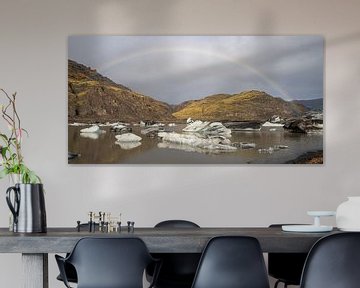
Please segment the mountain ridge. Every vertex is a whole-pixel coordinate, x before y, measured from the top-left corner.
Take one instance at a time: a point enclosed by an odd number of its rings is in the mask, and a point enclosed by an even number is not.
[[[285,101],[279,97],[274,97],[263,91],[253,90],[232,94],[221,93],[207,96],[201,99],[185,101],[177,105],[171,105],[134,91],[127,87],[117,83],[99,73],[94,69],[69,59],[68,64],[68,122],[84,122],[88,123],[113,121],[136,122],[148,120],[152,121],[177,122],[183,122],[188,118],[212,121],[265,121],[274,115],[279,115],[282,119],[301,115],[309,109],[299,103]]]
[[[217,94],[208,96],[202,99],[192,101],[187,105],[179,105],[181,109],[172,114],[179,119],[186,119],[190,117],[195,119],[206,120],[254,121],[265,121],[274,115],[278,115],[282,118],[286,118],[298,116],[309,110],[301,104],[288,102],[279,97],[274,97],[263,91],[253,90],[232,94]]]
[[[136,122],[140,119],[145,120],[149,119],[154,121],[173,120],[172,109],[168,104],[154,99],[150,97],[136,92],[125,86],[115,83],[110,79],[99,74],[96,70],[69,59],[68,64],[68,122],[75,122],[79,121],[86,122],[122,121],[125,122]]]
[[[316,110],[323,111],[323,98],[314,98],[316,99],[300,100],[293,100],[292,102],[304,105],[306,107],[312,110]]]

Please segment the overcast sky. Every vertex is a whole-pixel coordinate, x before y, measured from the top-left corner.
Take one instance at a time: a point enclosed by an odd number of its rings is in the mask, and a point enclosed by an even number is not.
[[[286,100],[323,98],[324,47],[323,38],[319,36],[94,36],[82,35],[69,37],[68,46],[68,58],[96,69],[101,74],[108,77],[117,83],[124,85],[137,92],[171,104],[175,104],[192,99],[198,99],[207,96],[220,93],[227,93],[232,94],[251,89],[262,90],[274,96],[283,98]]]

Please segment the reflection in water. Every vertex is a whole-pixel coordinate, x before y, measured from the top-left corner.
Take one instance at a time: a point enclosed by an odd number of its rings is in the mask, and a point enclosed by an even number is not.
[[[80,133],[80,136],[84,138],[88,138],[90,139],[97,140],[99,137],[99,133]]]
[[[232,143],[255,143],[256,148],[244,149],[239,148],[231,153],[213,153],[205,152],[201,149],[168,143],[164,143],[157,137],[152,138],[143,136],[141,143],[128,143],[124,146],[116,142],[115,135],[120,134],[115,132],[110,131],[110,127],[104,127],[107,133],[99,134],[97,138],[88,138],[80,137],[80,131],[81,127],[68,126],[68,151],[74,153],[81,154],[81,156],[68,161],[72,164],[112,164],[121,163],[166,164],[174,164],[178,163],[185,164],[232,164],[251,163],[268,164],[284,163],[287,161],[292,160],[309,151],[323,150],[323,134],[317,134],[312,135],[302,134],[297,134],[284,131],[282,128],[272,132],[268,129],[262,129],[258,131],[247,132],[245,131],[233,132],[230,139]],[[259,153],[259,149],[267,149],[281,145],[289,147],[285,149],[278,149],[270,153]],[[182,129],[186,125],[178,125],[175,127],[164,127],[167,132],[173,131],[178,133],[182,133]],[[132,125],[133,133],[139,136],[141,135],[140,127]],[[142,144],[135,147],[133,144]]]
[[[198,147],[186,145],[179,144],[175,143],[167,142],[161,142],[157,144],[158,149],[159,148],[163,148],[181,150],[187,152],[193,152],[209,154],[217,154],[225,152],[232,152],[235,150],[219,150],[215,149],[211,150],[207,149],[203,149]]]

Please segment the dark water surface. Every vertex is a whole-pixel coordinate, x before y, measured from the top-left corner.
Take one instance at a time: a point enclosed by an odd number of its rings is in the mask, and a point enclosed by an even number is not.
[[[141,145],[134,147],[127,145],[120,146],[119,144],[115,144],[117,133],[111,132],[109,127],[100,127],[106,133],[99,134],[97,140],[90,137],[95,135],[88,135],[90,138],[80,136],[80,130],[90,126],[73,127],[75,126],[68,126],[68,151],[81,154],[81,156],[68,161],[71,164],[242,164],[246,163],[253,164],[281,164],[287,161],[292,160],[305,153],[311,151],[323,150],[323,134],[297,134],[285,132],[283,128],[278,128],[274,132],[263,128],[259,131],[251,132],[232,132],[231,142],[243,142],[256,143],[256,148],[252,149],[239,149],[234,152],[227,152],[215,153],[186,146],[175,145],[164,143],[158,138],[150,138],[140,134],[141,128],[132,126],[133,133],[142,137]],[[275,151],[272,153],[260,153],[257,149],[267,149],[275,145],[285,145],[289,148]],[[175,131],[181,133],[181,129],[186,125],[179,125],[175,127],[165,127],[166,131]]]

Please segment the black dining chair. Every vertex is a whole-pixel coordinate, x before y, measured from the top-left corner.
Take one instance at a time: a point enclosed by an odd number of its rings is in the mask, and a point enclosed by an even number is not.
[[[61,276],[66,287],[70,287],[65,270],[65,262],[73,265],[77,274],[77,288],[91,288],[95,287],[108,288],[143,288],[143,274],[147,266],[152,263],[156,262],[159,264],[155,266],[154,281],[156,281],[156,276],[160,267],[160,262],[152,258],[144,242],[138,238],[103,238],[83,238],[78,241],[73,250],[68,257],[64,258],[58,255],[55,256]],[[149,287],[154,287],[152,282]]]
[[[307,253],[268,253],[268,275],[278,280],[274,283],[274,288],[277,288],[280,283],[283,283],[284,287],[285,288],[289,285],[300,285],[300,281],[302,272],[307,255]],[[281,228],[282,225],[289,225],[287,224],[273,224],[268,227],[271,228]]]
[[[155,288],[190,288],[192,284],[196,271],[201,255],[200,253],[157,253],[152,255],[156,258],[162,260],[162,266],[155,284]],[[195,229],[200,228],[199,225],[187,220],[166,220],[155,225],[155,229],[171,229],[182,228],[186,229],[191,228]],[[151,265],[147,270],[147,278],[150,282],[152,280],[154,267]]]
[[[261,248],[257,239],[252,237],[244,236],[219,236],[211,239],[204,250],[195,277],[192,288],[269,288],[267,273]]]
[[[300,288],[356,288],[360,287],[360,232],[348,232],[329,235],[322,238],[316,242],[310,251],[304,267]]]
[[[75,269],[74,266],[69,263],[65,262],[64,264],[64,268],[67,279],[67,281],[73,283],[77,283],[77,274]],[[89,224],[87,223],[84,223],[80,224],[80,229],[89,229]],[[58,280],[63,282],[63,280],[61,274],[60,274],[55,278]],[[99,229],[99,224],[97,223],[95,223],[95,229]],[[69,253],[67,253],[66,256],[67,258],[69,255]]]

